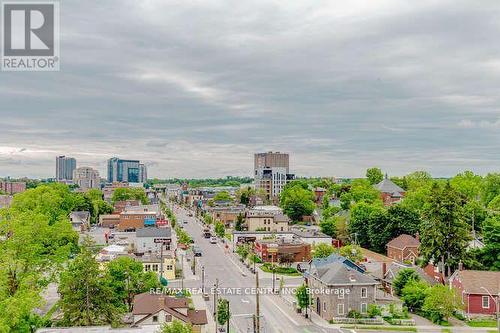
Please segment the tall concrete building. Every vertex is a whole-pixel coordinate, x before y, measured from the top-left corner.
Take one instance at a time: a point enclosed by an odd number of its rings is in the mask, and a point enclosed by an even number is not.
[[[108,182],[119,182],[142,183],[147,180],[147,170],[145,165],[141,164],[139,160],[125,160],[114,157],[108,160],[107,165],[107,178]]]
[[[254,156],[254,169],[255,185],[257,190],[264,190],[268,198],[276,200],[280,194],[287,182],[293,179],[294,175],[289,173],[289,154],[277,152],[268,152],[264,153],[256,153]]]
[[[71,157],[67,157],[63,155],[56,157],[56,180],[59,181],[65,181],[72,180],[73,178],[73,172],[76,168],[76,159]]]
[[[100,183],[99,172],[93,168],[87,167],[80,167],[75,170],[73,174],[73,179],[74,183],[78,185],[81,190],[86,190],[94,188],[99,188]]]

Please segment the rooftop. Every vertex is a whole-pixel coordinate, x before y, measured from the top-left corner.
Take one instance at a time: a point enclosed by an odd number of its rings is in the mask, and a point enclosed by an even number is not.
[[[387,246],[399,249],[403,249],[407,247],[418,247],[420,244],[419,240],[412,236],[407,234],[401,234],[387,243]]]
[[[136,230],[136,236],[137,238],[144,237],[153,237],[170,238],[171,236],[171,228],[167,227],[158,228],[154,227],[145,227],[147,228],[143,228]]]
[[[397,185],[392,181],[386,175],[384,179],[379,183],[374,186],[377,189],[381,192],[386,193],[396,194],[405,192],[406,191]]]

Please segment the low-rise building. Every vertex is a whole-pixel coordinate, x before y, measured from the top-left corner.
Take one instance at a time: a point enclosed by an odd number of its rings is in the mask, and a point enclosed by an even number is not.
[[[113,228],[120,223],[120,215],[118,214],[104,214],[99,216],[99,225],[103,227],[112,228]]]
[[[270,239],[256,240],[254,245],[255,253],[263,262],[285,263],[304,262],[311,260],[311,246],[297,239],[289,239],[277,238],[275,239]]]
[[[89,229],[90,227],[90,212],[86,211],[75,211],[70,213],[69,218],[71,223],[74,230],[79,231],[84,231]]]
[[[141,253],[160,253],[161,248],[162,244],[164,250],[171,250],[171,242],[172,240],[170,227],[164,227],[160,228],[156,227],[148,227],[136,230],[135,246],[136,252]]]
[[[13,197],[12,195],[0,195],[0,208],[2,208],[9,207],[12,201]]]
[[[87,167],[79,167],[73,171],[73,180],[74,184],[78,185],[80,190],[85,191],[92,189],[98,189],[100,186],[100,181],[99,172],[93,168]]]
[[[125,209],[120,215],[120,222],[117,228],[121,231],[134,231],[146,227],[151,226],[155,226],[157,220],[161,219],[162,215],[158,205],[141,205],[137,206],[131,206],[125,207]]]
[[[494,271],[463,270],[459,269],[452,274],[449,279],[449,285],[459,293],[464,307],[464,312],[467,317],[484,316],[492,316],[496,314],[498,310],[500,290],[500,272]]]
[[[114,203],[113,208],[113,214],[119,214],[123,212],[126,208],[134,206],[138,206],[142,203],[138,200],[125,200],[121,201],[118,201]]]
[[[396,260],[400,262],[406,262],[414,264],[419,255],[419,249],[420,243],[417,234],[417,238],[406,234],[402,234],[393,239],[387,243],[387,256],[392,259]]]
[[[223,223],[227,227],[234,227],[237,220],[240,215],[244,217],[245,215],[245,205],[232,205],[230,206],[224,206],[208,207],[207,210],[211,215],[214,221],[219,221]]]
[[[173,296],[153,294],[148,292],[134,296],[133,309],[132,313],[134,318],[133,321],[134,325],[161,325],[175,320],[179,320],[192,326],[194,333],[201,333],[204,327],[208,322],[205,310],[198,310],[190,308],[190,300],[187,298],[178,298]]]
[[[276,206],[257,206],[252,209],[246,212],[245,219],[245,223],[247,231],[272,231],[276,232],[281,231],[288,231],[290,219],[285,215],[283,213],[282,209]]]
[[[431,285],[435,285],[439,282],[428,275],[426,273],[421,267],[413,265],[408,265],[397,262],[391,262],[388,267],[386,266],[382,267],[383,275],[382,284],[386,291],[393,295],[394,295],[393,284],[394,280],[398,274],[402,269],[411,269],[417,273],[421,280],[426,282]],[[385,263],[382,264],[385,265]]]
[[[386,174],[384,179],[379,183],[373,186],[381,192],[381,198],[386,206],[389,206],[402,200],[405,194],[405,190],[400,187],[390,180]]]
[[[270,238],[287,239],[294,239],[299,240],[309,245],[314,246],[321,243],[332,244],[332,238],[320,232],[309,231],[305,230],[296,229],[292,229],[289,231],[240,231],[233,230],[233,235],[232,239],[234,248],[238,245],[244,243],[252,243],[257,240],[261,240]]]
[[[13,194],[24,192],[26,189],[26,183],[24,182],[17,182],[5,180],[0,180],[0,194],[2,192],[9,195],[15,195]]]
[[[313,264],[310,271],[305,274],[306,281],[313,296],[312,303],[312,310],[316,312],[320,317],[326,320],[331,320],[334,318],[343,318],[347,316],[352,309],[365,315],[368,309],[368,305],[376,303],[377,288],[379,284],[376,280],[371,277],[345,265],[343,262],[336,261],[330,264],[317,267]]]
[[[162,262],[162,258],[160,255],[151,253],[152,254],[137,255],[137,253],[134,257],[134,259],[142,263],[145,272],[151,271],[161,275],[168,280],[174,280],[176,277],[176,259],[171,251],[165,251],[163,254],[163,265]],[[163,273],[161,272],[163,268]]]

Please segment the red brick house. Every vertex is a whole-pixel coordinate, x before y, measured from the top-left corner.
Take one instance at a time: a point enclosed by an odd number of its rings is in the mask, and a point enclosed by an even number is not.
[[[386,174],[384,179],[379,183],[373,186],[381,192],[381,198],[386,206],[389,206],[393,204],[401,201],[405,194],[405,190],[400,187],[390,180]]]
[[[255,241],[255,252],[257,256],[265,262],[283,263],[304,262],[311,260],[311,245],[303,242],[303,241],[295,239],[264,239]]]
[[[387,256],[392,259],[396,260],[400,262],[408,262],[414,264],[419,255],[419,251],[418,250],[420,243],[418,239],[410,235],[403,234],[389,241],[386,246],[387,248]]]
[[[458,270],[453,273],[449,279],[449,286],[459,292],[464,306],[464,314],[469,317],[480,316],[494,316],[497,311],[497,307],[499,303],[500,283],[500,272],[490,271],[464,270]]]

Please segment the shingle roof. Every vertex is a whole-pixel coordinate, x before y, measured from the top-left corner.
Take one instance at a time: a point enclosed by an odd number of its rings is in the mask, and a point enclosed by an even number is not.
[[[486,295],[490,293],[494,295],[498,294],[500,291],[500,272],[496,271],[489,271],[467,270],[458,270],[452,275],[451,279],[458,279],[461,283],[463,287],[465,292],[472,294],[481,294]],[[485,290],[481,287],[487,288],[488,292]]]
[[[136,233],[136,237],[171,237],[171,229],[168,227],[157,228],[155,227],[145,227],[147,228],[142,228],[137,230]]]
[[[337,262],[343,263],[345,265],[349,267],[357,270],[360,272],[364,272],[365,270],[349,259],[337,254],[334,253],[329,256],[325,258],[316,258],[311,261],[311,266],[313,266],[317,268],[331,264]]]
[[[404,234],[401,235],[393,239],[387,243],[387,246],[399,249],[403,249],[406,247],[417,247],[421,244],[420,243],[416,238],[410,235]]]
[[[354,285],[358,284],[365,285],[375,285],[379,283],[369,276],[359,272],[357,270],[348,268],[347,266],[340,262],[335,262],[330,264],[319,267],[314,271],[316,272],[311,272],[314,277],[315,277],[323,283],[330,286],[341,285]]]
[[[206,312],[205,310],[197,310],[189,309],[189,300],[186,298],[178,298],[171,296],[146,293],[135,295],[134,300],[132,313],[135,315],[145,315],[157,313],[158,311],[163,310],[186,322],[196,325],[203,325],[208,323]],[[187,309],[187,316],[177,310],[178,309]]]
[[[398,194],[403,193],[406,191],[397,185],[386,176],[381,182],[375,185],[375,188],[384,193]]]
[[[421,279],[432,285],[436,284],[438,282],[437,281],[427,274],[425,272],[421,267],[402,264],[400,263],[394,262],[389,265],[386,275],[382,278],[388,282],[392,282],[393,280],[397,275],[400,270],[405,269],[411,269],[415,271]],[[392,276],[388,273],[392,272]]]

